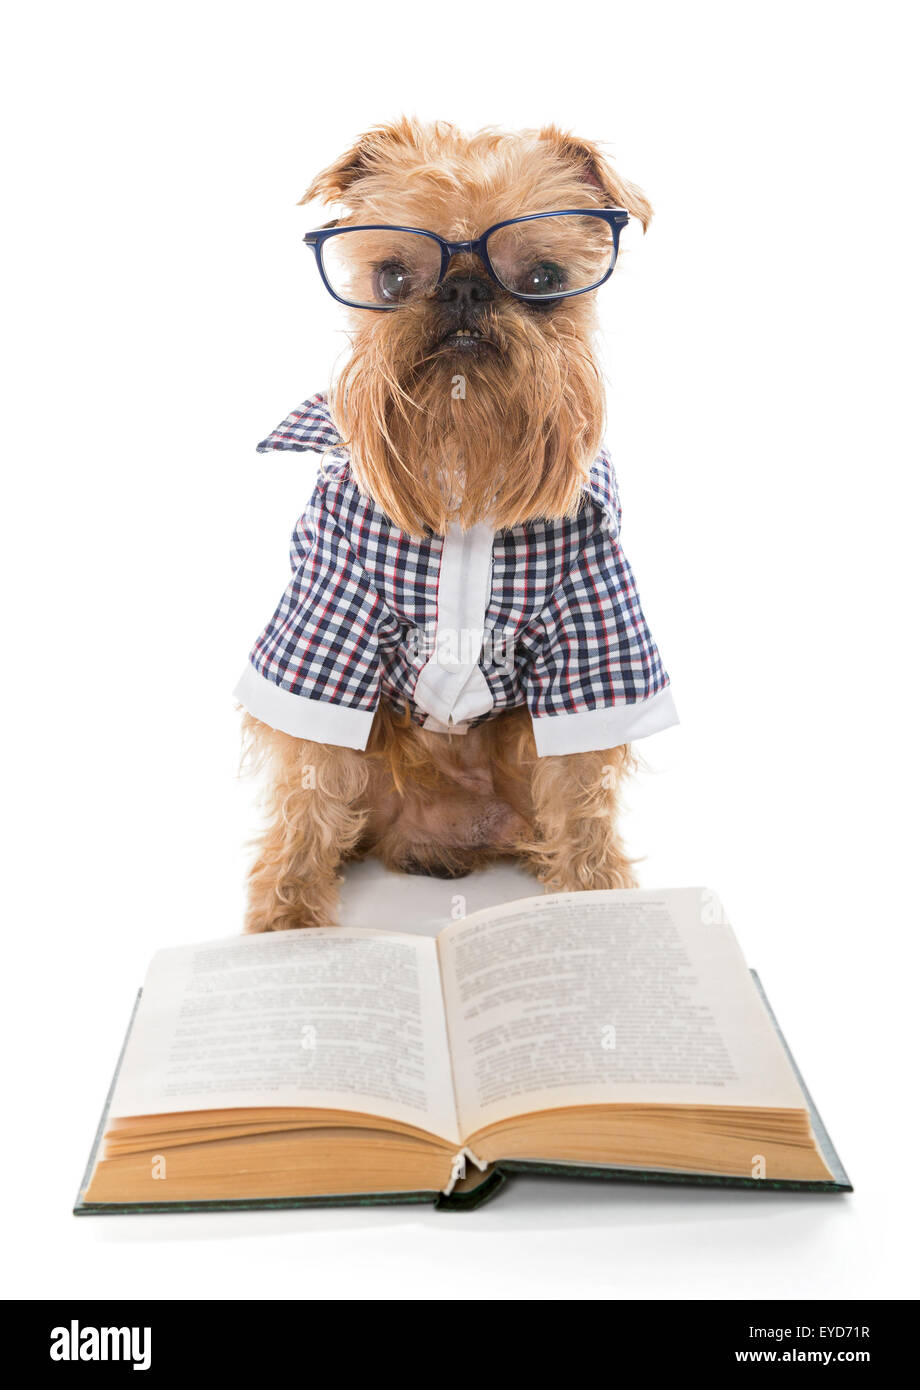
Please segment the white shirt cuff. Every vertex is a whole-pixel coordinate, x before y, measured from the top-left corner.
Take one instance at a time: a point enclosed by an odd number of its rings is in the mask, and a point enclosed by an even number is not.
[[[295,737],[360,750],[365,750],[375,712],[330,703],[287,691],[261,675],[252,665],[248,664],[233,693],[235,698],[255,717],[270,727]]]
[[[581,712],[533,718],[532,722],[538,757],[596,751],[622,745],[658,732],[679,722],[669,684],[654,696],[642,701]]]

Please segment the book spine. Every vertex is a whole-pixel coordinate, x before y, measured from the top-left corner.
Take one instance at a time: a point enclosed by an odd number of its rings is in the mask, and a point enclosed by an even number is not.
[[[449,1198],[457,1183],[466,1176],[466,1167],[467,1161],[471,1162],[482,1172],[486,1171],[489,1162],[480,1160],[469,1148],[463,1146],[453,1158],[448,1185],[443,1190],[443,1195]]]

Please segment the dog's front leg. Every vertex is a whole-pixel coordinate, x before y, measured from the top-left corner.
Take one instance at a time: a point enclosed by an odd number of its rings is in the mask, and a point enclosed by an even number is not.
[[[617,828],[622,783],[632,770],[635,759],[626,745],[603,751],[544,757],[535,761],[532,772],[532,793],[538,840],[530,850],[530,863],[548,891],[573,891],[589,889],[632,888],[638,886]]]
[[[352,750],[300,740],[271,729],[248,716],[245,721],[256,757],[267,769],[270,779],[268,791],[268,822],[249,876],[249,901],[245,930],[252,933],[335,924],[341,861],[353,851],[360,839],[367,813],[359,804],[369,776],[363,755]]]

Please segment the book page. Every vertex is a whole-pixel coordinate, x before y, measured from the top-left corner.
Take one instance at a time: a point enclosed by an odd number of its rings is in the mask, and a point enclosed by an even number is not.
[[[421,1128],[455,1143],[459,1138],[436,946],[432,938],[343,928],[321,928],[231,938],[158,952],[150,965],[110,1110],[113,1117],[237,1107],[288,1106],[339,1109],[382,1116]]]
[[[438,942],[461,1128],[466,1136],[489,1124],[537,1110],[580,1105],[626,1103],[805,1108],[801,1090],[754,985],[717,898],[706,889],[681,889],[656,892],[622,891],[565,894],[537,897],[475,914],[442,930]]]

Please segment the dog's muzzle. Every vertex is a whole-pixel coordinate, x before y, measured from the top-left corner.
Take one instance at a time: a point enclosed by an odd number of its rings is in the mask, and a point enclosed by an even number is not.
[[[465,353],[474,353],[494,346],[485,330],[485,322],[495,297],[495,288],[485,276],[448,276],[437,289],[434,298],[441,306],[444,330],[439,340],[440,344]]]

